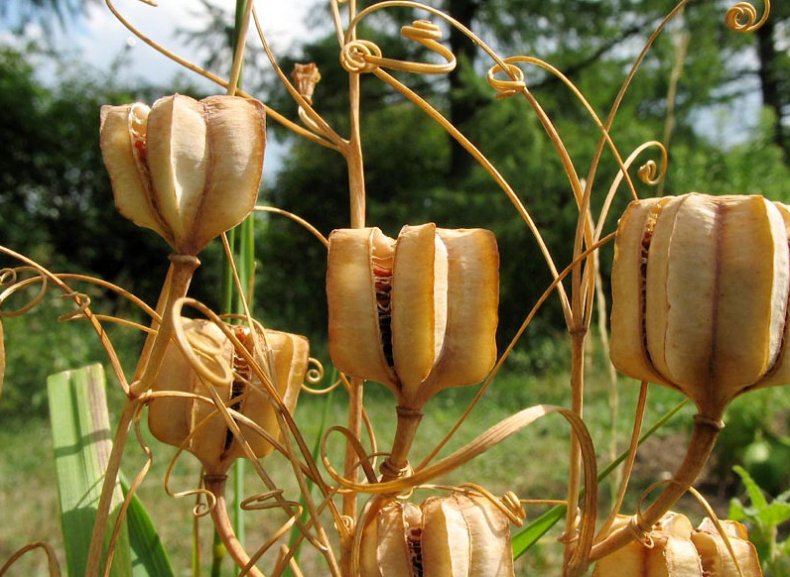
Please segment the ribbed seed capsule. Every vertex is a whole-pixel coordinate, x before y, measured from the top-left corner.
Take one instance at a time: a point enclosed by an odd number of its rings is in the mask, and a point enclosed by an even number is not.
[[[212,402],[203,399],[211,399],[210,386],[228,407],[248,418],[276,439],[280,432],[275,410],[269,397],[243,357],[217,325],[204,320],[182,319],[184,332],[194,352],[214,379],[210,384],[190,362],[175,342],[169,342],[161,368],[152,387],[152,391],[193,393],[205,398],[166,396],[153,399],[149,405],[148,423],[152,434],[162,442],[187,449],[200,459],[208,474],[222,475],[232,461],[247,455]],[[288,411],[294,410],[308,364],[308,341],[303,337],[267,329],[264,336],[270,352],[268,360],[258,359],[260,367],[270,367],[271,380]],[[273,452],[273,446],[250,427],[238,421],[239,427],[256,457],[261,458]],[[251,336],[246,328],[234,327],[237,336],[249,352],[253,350]]]
[[[691,539],[693,528],[690,522],[685,516],[671,512],[666,514],[648,535],[649,546],[640,541],[633,541],[609,555],[599,560],[593,573],[593,577],[703,577],[703,570],[698,553]],[[620,517],[615,523],[614,528],[630,521],[630,517]]]
[[[514,573],[508,518],[488,499],[459,493],[444,497],[429,498],[419,507],[410,503],[394,500],[383,507],[364,531],[360,552],[360,577],[512,577]]]
[[[327,279],[330,354],[336,367],[346,374],[383,383],[397,393],[401,407],[419,408],[434,394],[444,388],[473,384],[480,381],[492,367],[496,357],[495,335],[498,318],[498,253],[493,233],[481,229],[455,230],[440,229],[431,224],[404,227],[396,240],[387,237],[377,228],[335,230],[330,236]]]
[[[634,541],[601,559],[597,564],[592,577],[763,577],[755,547],[748,539],[748,534],[744,526],[734,521],[725,520],[720,522],[734,552],[737,564],[728,550],[723,537],[710,519],[706,518],[695,531],[686,516],[671,512],[666,514],[647,536],[649,543]],[[614,527],[629,522],[630,518],[621,516]]]
[[[756,386],[780,383],[769,380],[781,369],[790,285],[790,255],[787,230],[780,208],[759,196],[713,196],[690,194],[682,196],[634,201],[627,209],[618,226],[612,280],[613,301],[611,358],[617,369],[634,378],[664,384],[680,390],[696,403],[702,416],[719,420],[724,408],[737,395]]]
[[[762,572],[756,549],[748,539],[748,532],[742,524],[732,520],[719,521],[728,539],[737,560],[737,566],[725,543],[724,539],[710,519],[706,518],[691,537],[700,555],[705,577],[762,577]],[[742,573],[737,572],[739,567]]]
[[[104,162],[110,176],[115,202],[120,213],[140,226],[151,228],[159,234],[180,254],[195,255],[217,236],[242,221],[253,209],[261,179],[265,144],[265,115],[263,106],[259,101],[233,96],[212,96],[200,101],[177,94],[157,100],[151,108],[141,103],[119,106],[103,106],[101,113],[100,143]]]

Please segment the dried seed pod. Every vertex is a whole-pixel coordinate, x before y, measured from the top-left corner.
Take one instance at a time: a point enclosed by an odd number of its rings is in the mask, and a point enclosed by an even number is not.
[[[508,518],[490,501],[483,497],[457,493],[449,496],[428,498],[420,507],[394,499],[381,509],[365,530],[362,540],[360,555],[360,577],[512,577],[514,573]]]
[[[724,539],[710,518],[705,518],[691,538],[699,553],[704,571],[705,577],[762,577],[762,571],[756,549],[748,539],[748,532],[743,525],[735,521],[727,520],[719,521],[728,539],[737,560],[737,566],[726,546]],[[739,566],[742,573],[737,572]]]
[[[150,109],[142,103],[102,107],[100,141],[104,161],[110,176],[116,205],[120,213],[137,224],[155,230],[180,254],[195,255],[217,236],[242,221],[253,209],[261,179],[265,144],[265,115],[263,106],[259,101],[233,96],[212,96],[200,101],[181,95],[173,95],[157,100]]]
[[[182,319],[184,332],[193,350],[213,378],[209,382],[193,365],[175,342],[169,342],[161,368],[152,386],[153,392],[166,391],[192,393],[211,400],[210,386],[228,407],[248,418],[276,439],[279,435],[276,409],[248,364],[218,326],[205,320]],[[190,397],[166,396],[154,399],[149,404],[148,424],[152,434],[162,442],[187,449],[198,457],[209,474],[223,474],[232,461],[247,455],[212,402]],[[308,364],[308,342],[304,337],[276,331],[266,330],[265,337],[270,352],[268,360],[258,359],[260,367],[270,367],[271,380],[288,411],[294,410]],[[272,452],[274,446],[240,420],[239,426],[254,454],[260,459]],[[253,349],[251,336],[245,327],[233,327],[249,352]]]
[[[430,224],[403,227],[396,241],[387,237],[377,228],[335,230],[330,236],[327,279],[330,354],[336,367],[346,374],[383,383],[398,395],[401,406],[419,408],[434,394],[444,388],[473,384],[480,381],[492,367],[496,357],[495,335],[498,318],[498,253],[493,233],[480,229],[442,230]]]
[[[693,528],[688,518],[682,515],[670,512],[663,517],[646,537],[646,542],[633,541],[609,555],[599,560],[593,573],[593,577],[703,577],[703,570],[698,553],[691,539]],[[620,516],[612,528],[617,528],[630,522],[630,517]]]
[[[612,281],[613,300],[611,358],[617,369],[634,378],[667,385],[682,391],[697,404],[701,416],[718,420],[727,404],[739,394],[758,385],[775,370],[780,361],[787,314],[790,271],[787,230],[780,209],[760,196],[712,196],[694,194],[636,201],[629,206],[618,226]]]

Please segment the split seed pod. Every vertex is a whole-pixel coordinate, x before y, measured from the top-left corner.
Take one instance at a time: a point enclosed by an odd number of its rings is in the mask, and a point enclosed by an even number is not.
[[[259,101],[233,96],[212,96],[200,101],[180,94],[158,99],[151,108],[141,103],[119,106],[103,106],[101,113],[100,144],[105,164],[109,173],[116,205],[120,213],[140,226],[152,229],[165,239],[179,254],[196,255],[215,237],[241,222],[253,209],[261,179],[265,144],[265,115],[263,106]]]
[[[691,539],[693,528],[688,518],[682,515],[670,512],[665,515],[647,536],[648,544],[635,540],[598,561],[592,577],[704,577],[703,569],[699,555]],[[620,516],[615,523],[614,528],[629,522],[630,517]]]
[[[433,395],[441,389],[478,383],[491,370],[496,358],[495,332],[498,320],[498,252],[494,235],[483,229],[441,229],[430,223],[418,226],[404,226],[396,240],[387,237],[377,228],[335,230],[330,236],[327,279],[330,354],[336,367],[347,375],[380,382],[395,392],[401,406],[419,409]]]
[[[711,520],[706,518],[692,535],[692,539],[699,552],[706,577],[762,577],[763,575],[756,549],[748,539],[748,533],[745,527],[736,521],[726,520],[720,522],[732,548],[742,573],[740,574],[722,536]]]
[[[360,577],[514,577],[514,571],[508,517],[486,498],[457,493],[446,497],[430,497],[419,507],[407,502],[393,500],[383,507],[366,528],[362,538],[360,557]]]
[[[754,387],[790,381],[790,362],[784,361],[785,332],[790,288],[790,257],[788,235],[782,212],[787,210],[759,196],[711,196],[693,193],[677,197],[632,201],[618,225],[612,280],[613,300],[611,358],[617,369],[632,377],[677,388],[696,403],[701,416],[719,420],[725,407],[734,397]]]
[[[149,405],[148,425],[153,435],[162,442],[189,450],[201,461],[208,474],[222,475],[237,457],[247,457],[242,446],[229,429],[226,421],[211,401],[211,386],[225,405],[253,422],[277,440],[280,433],[275,408],[250,366],[218,326],[206,320],[182,319],[184,333],[198,359],[212,376],[212,381],[206,380],[189,360],[175,341],[168,343],[161,368],[151,388],[155,392],[191,393],[203,397],[165,396],[153,399]],[[294,410],[308,366],[308,343],[305,337],[266,329],[265,338],[269,350],[268,359],[255,359],[261,367],[270,367],[271,381],[289,412]],[[256,457],[261,458],[273,452],[273,445],[239,419],[238,425]],[[252,338],[247,328],[233,327],[248,352],[253,350]]]

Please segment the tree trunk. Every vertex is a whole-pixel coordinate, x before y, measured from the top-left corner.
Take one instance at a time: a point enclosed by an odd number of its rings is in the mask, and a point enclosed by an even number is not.
[[[790,163],[790,151],[788,151],[788,144],[786,131],[783,125],[783,110],[787,104],[781,89],[779,78],[778,56],[774,39],[776,22],[770,17],[760,29],[756,31],[759,62],[759,73],[763,105],[770,108],[775,116],[773,140],[783,151],[785,163]]]
[[[452,27],[449,37],[450,48],[457,58],[458,64],[454,70],[449,74],[449,120],[457,127],[462,130],[474,114],[476,102],[463,94],[463,81],[460,73],[463,66],[473,66],[476,54],[476,47],[464,34]],[[449,178],[453,181],[458,181],[467,175],[472,164],[472,160],[462,146],[450,136]],[[470,28],[480,8],[480,0],[447,0],[447,12],[466,27]]]

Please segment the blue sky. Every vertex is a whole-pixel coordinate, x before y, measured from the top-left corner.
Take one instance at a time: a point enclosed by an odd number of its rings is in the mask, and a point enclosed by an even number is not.
[[[79,51],[81,62],[98,70],[107,70],[110,64],[120,53],[127,51],[129,67],[122,72],[132,79],[144,77],[150,81],[166,84],[181,68],[136,38],[113,16],[103,2],[97,2],[88,8],[85,16],[71,22],[66,33],[56,27],[49,35],[54,38],[56,46]],[[199,56],[194,55],[194,47],[186,48],[173,33],[177,28],[195,28],[198,20],[196,3],[183,0],[158,0],[158,7],[152,7],[139,0],[114,0],[116,8],[147,35],[182,56],[199,61]],[[316,0],[255,0],[258,13],[262,21],[269,41],[276,51],[285,51],[298,37],[308,34],[308,27],[305,21],[309,6],[314,4]],[[232,12],[234,0],[211,0],[215,5],[226,5]],[[32,25],[27,31],[32,38],[44,33]],[[5,36],[0,25],[0,41]]]

